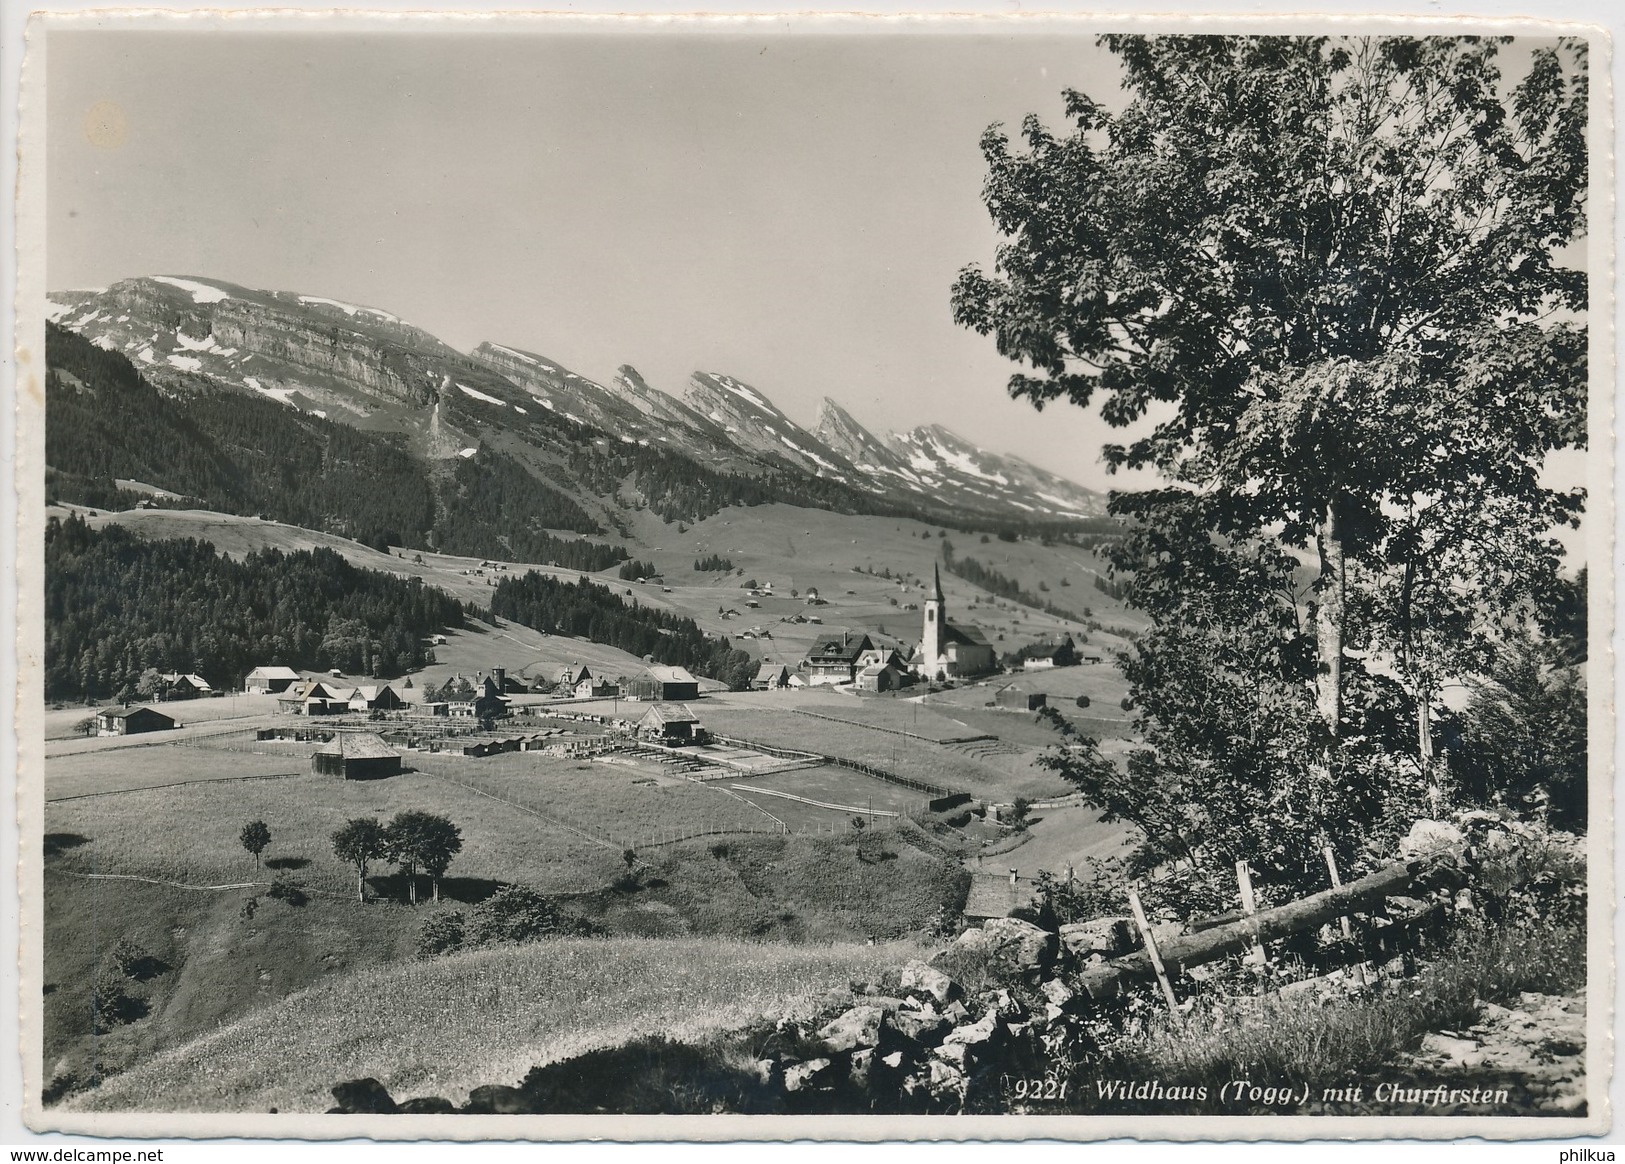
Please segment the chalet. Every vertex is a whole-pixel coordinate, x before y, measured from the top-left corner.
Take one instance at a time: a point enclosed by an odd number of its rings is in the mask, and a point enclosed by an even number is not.
[[[924,604],[922,639],[920,647],[910,664],[922,678],[931,681],[972,677],[992,672],[997,664],[994,649],[979,628],[949,623],[938,570],[935,574],[933,592]]]
[[[299,673],[291,668],[276,666],[261,666],[248,673],[245,682],[245,691],[249,694],[280,694],[301,680]]]
[[[859,654],[858,665],[860,670],[872,666],[891,667],[901,672],[907,669],[906,661],[900,653],[893,648],[885,647],[876,647]]]
[[[286,689],[278,696],[278,711],[287,714],[297,714],[309,716],[346,713],[351,710],[350,704],[354,694],[354,688],[333,684],[327,680],[306,680]]]
[[[849,684],[853,682],[859,669],[859,659],[865,652],[874,651],[874,645],[866,634],[854,638],[844,631],[839,638],[830,638],[815,644],[806,659],[809,686]]]
[[[117,736],[175,729],[178,725],[174,719],[149,707],[142,706],[131,708],[112,708],[96,713],[95,720],[97,734],[101,736]]]
[[[339,776],[349,780],[377,779],[397,775],[401,772],[401,756],[377,734],[364,732],[356,733],[340,732],[333,740],[318,747],[312,755],[311,768],[313,774]]]
[[[196,674],[182,673],[167,673],[159,677],[167,686],[166,698],[173,700],[188,699],[212,695],[214,690],[206,680]]]
[[[1075,644],[1071,637],[1067,636],[1058,644],[1037,644],[1023,651],[1022,667],[1026,670],[1037,670],[1077,665],[1079,658]]]
[[[971,883],[963,911],[964,920],[969,925],[974,926],[993,919],[1011,916],[1015,911],[1033,905],[1034,891],[1030,881],[1024,886],[1015,869],[1011,869],[1007,875],[977,872],[971,874]]]
[[[764,660],[759,666],[757,673],[751,682],[751,689],[756,690],[772,690],[785,688],[789,685],[790,675],[788,668],[783,663],[775,663]]]
[[[882,692],[894,690],[901,685],[902,671],[888,663],[873,663],[858,670],[854,683],[859,690],[874,692]]]
[[[382,710],[400,710],[407,706],[406,700],[389,684],[382,685],[364,685],[356,688],[351,699],[352,710],[359,711]]]
[[[684,668],[669,666],[650,666],[643,675],[633,679],[626,685],[626,695],[631,699],[647,701],[681,701],[699,698],[698,680]]]
[[[998,707],[1023,711],[1035,711],[1047,705],[1047,695],[1031,689],[1020,683],[1009,683],[995,694],[994,702]]]
[[[621,694],[620,685],[613,681],[603,678],[591,678],[584,680],[573,689],[573,693],[576,698],[613,698],[618,698]]]
[[[651,707],[638,722],[637,731],[639,738],[674,745],[705,742],[706,734],[698,719],[686,705],[679,703],[674,705]]]

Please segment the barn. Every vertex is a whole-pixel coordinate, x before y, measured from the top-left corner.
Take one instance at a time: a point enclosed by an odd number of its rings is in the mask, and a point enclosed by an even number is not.
[[[245,691],[249,694],[278,694],[283,692],[301,679],[298,672],[288,667],[276,666],[260,666],[249,672],[245,680]]]
[[[694,676],[681,667],[667,666],[650,666],[644,674],[628,681],[624,694],[631,699],[649,701],[681,701],[699,698],[698,683]]]
[[[751,684],[752,690],[768,690],[779,689],[789,686],[790,675],[787,667],[781,663],[762,661]]]
[[[874,663],[860,670],[855,679],[855,686],[860,690],[874,692],[883,692],[893,690],[900,686],[901,672],[890,664]]]
[[[331,741],[320,746],[312,755],[312,774],[338,776],[350,780],[378,779],[396,775],[401,772],[401,756],[375,733],[340,733]]]
[[[160,676],[161,680],[168,685],[167,698],[173,700],[188,699],[213,695],[213,687],[199,675],[187,673],[168,673]]]
[[[1027,711],[1035,711],[1047,705],[1047,696],[1043,693],[1035,691],[1020,683],[1011,683],[999,690],[995,696],[995,702],[998,707]]]
[[[104,736],[138,734],[148,732],[174,729],[178,725],[173,718],[145,706],[130,708],[113,708],[97,713],[95,720],[98,735]]]
[[[663,743],[677,745],[705,742],[705,731],[692,711],[683,704],[671,706],[659,706],[650,708],[638,722],[638,735],[642,738]]]

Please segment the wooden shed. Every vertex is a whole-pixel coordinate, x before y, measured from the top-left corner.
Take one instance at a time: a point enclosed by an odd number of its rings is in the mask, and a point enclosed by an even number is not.
[[[312,755],[312,773],[320,775],[341,776],[346,779],[374,779],[398,775],[401,770],[401,756],[375,733],[340,733],[331,741],[320,746]]]
[[[111,708],[97,713],[95,719],[98,734],[104,736],[137,734],[147,732],[174,729],[177,725],[174,719],[149,707]]]
[[[1047,705],[1047,697],[1044,693],[1033,690],[1020,683],[1012,683],[999,690],[995,696],[995,702],[998,707],[1027,711],[1035,711]]]

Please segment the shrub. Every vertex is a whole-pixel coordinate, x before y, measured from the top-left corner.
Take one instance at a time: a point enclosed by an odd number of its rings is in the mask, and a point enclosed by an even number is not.
[[[568,922],[551,900],[524,886],[508,885],[473,908],[466,929],[468,946],[481,946],[502,943],[522,943],[562,933],[576,932],[578,927]]]
[[[300,883],[279,874],[265,893],[272,899],[286,902],[290,907],[300,907],[308,903],[308,895]]]
[[[461,949],[464,945],[466,932],[466,920],[464,914],[457,909],[436,914],[426,919],[419,929],[416,945],[417,958],[428,959]]]
[[[1086,693],[1078,696],[1075,702],[1077,707],[1082,708],[1088,708],[1091,704],[1091,699]]]

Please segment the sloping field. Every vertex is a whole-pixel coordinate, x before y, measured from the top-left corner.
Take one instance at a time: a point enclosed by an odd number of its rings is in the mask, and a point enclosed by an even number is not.
[[[347,781],[302,773],[288,778],[193,784],[48,804],[45,815],[46,834],[78,838],[61,852],[59,868],[74,872],[134,875],[181,883],[207,885],[270,880],[272,870],[257,867],[238,839],[244,823],[264,819],[273,838],[264,855],[312,890],[347,896],[355,894],[354,871],[332,855],[330,835],[350,817],[374,816],[386,822],[398,811],[414,809],[444,814],[462,829],[464,847],[451,866],[450,877],[522,882],[549,892],[594,889],[612,877],[619,855],[537,817],[427,774],[410,773],[380,781]],[[379,862],[373,872],[384,874],[389,867]]]
[[[433,1093],[461,1103],[471,1088],[484,1083],[516,1083],[535,1065],[658,1032],[683,1040],[748,1024],[766,1014],[811,1012],[823,993],[917,956],[912,945],[796,947],[711,940],[561,939],[368,970],[310,987],[231,1025],[172,1050],[68,1102],[67,1110],[320,1112],[331,1106],[331,1083],[372,1075],[400,1098]]]

